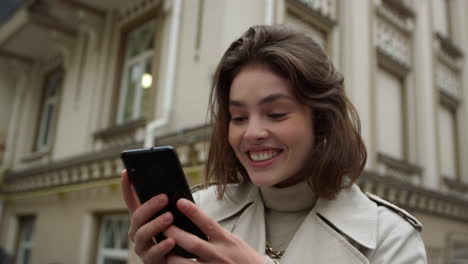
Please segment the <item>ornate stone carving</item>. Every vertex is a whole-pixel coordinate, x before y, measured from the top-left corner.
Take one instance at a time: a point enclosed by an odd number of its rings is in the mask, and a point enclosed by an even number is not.
[[[318,11],[320,14],[333,20],[337,19],[336,18],[336,1],[334,0],[299,0],[299,2],[301,2],[305,4],[314,10]]]
[[[405,67],[410,68],[411,64],[411,56],[410,52],[411,48],[411,42],[408,36],[401,31],[384,20],[385,19],[378,18],[376,24],[376,45],[378,50],[384,54],[400,64]]]
[[[435,73],[435,77],[436,87],[441,90],[456,98],[458,98],[460,94],[459,90],[460,88],[460,81],[457,72],[456,72],[445,64],[439,61],[436,66]]]

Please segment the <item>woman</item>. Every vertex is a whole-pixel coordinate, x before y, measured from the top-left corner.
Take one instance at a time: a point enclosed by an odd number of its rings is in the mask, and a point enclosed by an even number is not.
[[[198,262],[211,263],[426,263],[424,246],[419,233],[420,223],[404,211],[376,197],[364,195],[354,183],[362,172],[366,159],[366,151],[359,132],[359,119],[352,105],[344,94],[343,79],[318,44],[306,35],[283,26],[254,26],[230,46],[221,60],[216,72],[210,101],[214,126],[207,164],[206,188],[194,193],[197,205],[181,199],[177,205],[208,237],[208,241],[202,240],[171,225],[173,218],[170,212],[148,222],[153,215],[167,204],[168,198],[164,195],[157,196],[145,204],[139,205],[124,170],[122,181],[124,197],[132,217],[129,237],[135,244],[135,251],[144,263],[193,263],[191,260],[168,254],[176,244],[199,256]],[[159,244],[153,244],[152,237],[162,231],[168,238]]]

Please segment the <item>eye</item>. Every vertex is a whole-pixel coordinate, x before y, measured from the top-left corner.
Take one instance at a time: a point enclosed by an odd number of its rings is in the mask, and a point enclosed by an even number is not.
[[[287,113],[271,113],[267,115],[269,116],[268,117],[275,120],[279,120],[284,118],[285,116],[286,118]]]
[[[231,116],[231,122],[238,123],[240,123],[246,120],[248,118],[244,116],[234,115],[236,116]]]

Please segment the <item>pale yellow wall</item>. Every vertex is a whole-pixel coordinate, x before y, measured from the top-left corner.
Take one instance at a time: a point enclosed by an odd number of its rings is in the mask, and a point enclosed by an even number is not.
[[[98,113],[94,111],[93,98],[95,90],[103,88],[96,87],[96,79],[103,77],[97,75],[97,68],[99,65],[97,59],[100,59],[98,50],[89,41],[84,34],[80,34],[76,41],[74,63],[67,69],[65,69],[65,82],[63,83],[62,98],[60,105],[60,115],[57,124],[55,147],[53,154],[53,159],[62,159],[78,155],[84,153],[88,149],[89,139],[92,135],[93,131],[89,130],[89,124]]]
[[[5,71],[5,67],[0,67],[0,126],[0,137],[5,136],[8,130],[10,118],[12,113],[13,107],[13,101],[15,93],[15,89],[14,88],[16,83],[16,79],[15,79]]]
[[[112,187],[108,186],[66,193],[60,195],[55,194],[6,202],[4,216],[1,222],[1,233],[0,246],[13,253],[16,232],[9,232],[18,215],[31,214],[36,215],[34,242],[32,253],[32,264],[53,263],[93,263],[88,259],[95,251],[94,246],[98,237],[98,233],[95,227],[97,214],[107,212],[127,212],[122,199],[119,186],[115,185]]]
[[[173,116],[171,116],[171,130],[177,130],[189,127],[199,126],[205,122],[211,79],[214,74],[214,66],[217,62],[212,54],[219,54],[219,41],[221,28],[215,23],[211,23],[213,16],[220,15],[210,11],[210,1],[206,1],[205,7],[203,13],[203,19],[199,28],[198,25],[198,17],[199,1],[185,1],[184,4],[180,30],[180,44],[177,59],[177,71],[173,101]],[[198,59],[196,57],[197,52],[196,47],[196,34],[202,34],[200,37],[200,47]],[[218,0],[214,8],[221,9],[222,5]],[[206,41],[211,39],[218,39],[218,41]]]

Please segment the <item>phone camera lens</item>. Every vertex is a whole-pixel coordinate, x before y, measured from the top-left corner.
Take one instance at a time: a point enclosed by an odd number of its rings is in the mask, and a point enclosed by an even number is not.
[[[131,172],[135,172],[135,168],[131,168],[130,170]]]

